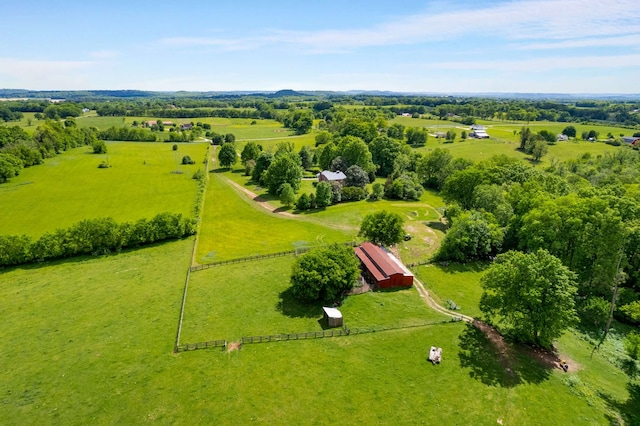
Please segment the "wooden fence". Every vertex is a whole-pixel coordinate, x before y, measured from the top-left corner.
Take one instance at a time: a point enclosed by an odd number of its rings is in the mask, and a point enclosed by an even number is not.
[[[197,271],[219,266],[231,264],[255,261],[278,257],[303,254],[317,247],[327,247],[326,246],[317,246],[300,248],[295,250],[272,253],[251,256],[219,261],[197,265],[190,266],[190,271]],[[348,242],[344,243],[341,243],[341,245],[353,247],[358,244],[355,242]]]
[[[406,326],[399,326],[379,327],[363,329],[350,329],[344,326],[340,329],[333,329],[313,332],[293,333],[285,333],[269,335],[249,336],[240,338],[240,344],[248,344],[289,341],[294,340],[301,340],[334,337],[347,336],[404,329],[416,328],[440,324],[458,322],[463,319],[457,317],[444,320],[423,323]],[[180,352],[217,347],[226,347],[227,340],[217,340],[213,341],[180,345],[176,347],[175,352]]]
[[[220,347],[226,347],[228,341],[224,340],[213,340],[215,341],[202,342],[191,344],[185,344],[176,346],[175,351],[176,352],[193,351],[191,350],[202,349]]]
[[[350,334],[350,330],[344,326],[342,329],[325,330],[316,332],[292,333],[293,334],[285,333],[272,335],[241,337],[241,344],[256,343],[275,342],[293,340],[315,339],[320,338],[345,336]]]

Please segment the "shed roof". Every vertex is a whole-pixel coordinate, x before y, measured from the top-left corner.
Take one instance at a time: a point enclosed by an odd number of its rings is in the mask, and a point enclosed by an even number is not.
[[[354,249],[357,256],[377,281],[381,281],[395,274],[400,274],[408,276],[413,276],[396,257],[382,248],[369,242],[365,242],[360,246]]]
[[[341,313],[338,309],[329,307],[324,307],[322,308],[327,317],[332,318],[342,318],[342,314]]]

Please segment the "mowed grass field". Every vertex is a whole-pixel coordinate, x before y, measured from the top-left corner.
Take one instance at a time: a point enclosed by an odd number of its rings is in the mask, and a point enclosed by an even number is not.
[[[0,235],[25,234],[35,237],[58,228],[64,228],[83,219],[101,217],[112,217],[117,221],[132,221],[143,218],[150,218],[163,211],[193,215],[194,201],[198,183],[191,177],[198,168],[204,169],[203,162],[208,144],[179,144],[178,151],[172,151],[172,144],[146,143],[108,142],[108,155],[94,155],[89,147],[74,148],[53,158],[46,159],[44,164],[24,169],[19,176],[0,186]],[[197,163],[193,165],[180,165],[183,155],[188,155]],[[106,160],[113,166],[107,169],[99,169],[97,165]]]
[[[0,423],[8,425],[30,423],[60,424],[167,423],[374,424],[497,424],[606,424],[611,417],[601,401],[606,397],[627,416],[636,400],[630,399],[619,374],[612,379],[613,367],[597,353],[589,362],[589,348],[570,335],[561,343],[582,366],[582,370],[567,374],[544,367],[525,354],[520,352],[512,372],[507,371],[490,342],[473,328],[461,323],[447,323],[345,337],[247,345],[230,354],[218,349],[172,354],[182,289],[192,243],[190,239],[101,258],[82,258],[71,261],[5,270],[0,281],[1,311],[4,319],[0,362],[7,367],[0,380]],[[414,290],[353,296],[343,306],[352,322],[386,324],[434,319],[434,315],[420,300]],[[234,305],[258,305],[261,293],[249,295],[239,289]],[[443,347],[443,363],[435,367],[426,360],[429,346]],[[246,310],[228,309],[234,318],[220,321],[250,321]],[[246,278],[260,267],[246,267],[237,274]],[[592,374],[607,382],[602,387],[589,381]],[[205,286],[219,277],[199,278],[194,275]]]
[[[286,251],[335,242],[352,242],[357,230],[331,228],[331,227],[305,221],[287,218],[280,215],[268,212],[230,186],[219,173],[213,172],[210,176],[203,213],[196,258],[198,263],[209,263],[214,261]]]
[[[479,330],[459,322],[438,323],[443,317],[428,308],[415,289],[359,295],[347,298],[341,308],[348,326],[355,328],[405,328],[344,337],[246,345],[234,352],[212,349],[172,354],[187,269],[191,261],[192,238],[103,257],[87,257],[0,270],[0,313],[2,317],[0,362],[5,368],[0,380],[0,424],[87,424],[191,423],[240,424],[257,422],[272,424],[519,424],[635,424],[640,416],[640,384],[624,374],[611,354],[620,350],[609,340],[599,352],[592,353],[592,343],[578,332],[567,333],[556,343],[560,354],[574,360],[576,368],[568,373],[541,364],[527,349],[514,347],[512,359],[506,363],[494,345]],[[365,212],[385,208],[403,213],[411,227],[425,226],[437,219],[442,200],[428,191],[419,202],[348,203],[292,218],[270,213],[229,185],[226,173],[210,173],[196,255],[198,263],[352,239]],[[319,330],[320,306],[307,306],[293,302],[287,292],[292,256],[192,272],[181,342],[238,337],[245,334]],[[421,267],[415,271],[437,300],[454,299],[466,314],[479,314],[480,281],[485,264]],[[193,207],[197,187],[186,167],[184,175],[171,175],[173,154],[170,144],[131,144],[139,150],[152,145],[162,147],[155,161],[146,151],[130,165],[151,166],[162,158],[167,164],[149,175],[118,179],[157,185],[156,192],[172,186],[171,176],[185,180],[181,192],[157,197],[174,206],[182,199],[188,214]],[[405,261],[428,244],[421,229],[399,250]],[[112,172],[116,169],[114,144],[109,144],[111,169],[97,170],[98,156],[77,152],[79,164],[89,158],[92,165],[86,172]],[[131,199],[130,216],[144,207],[132,199],[140,197],[138,185],[122,185],[120,198]],[[443,347],[443,363],[435,367],[426,360],[430,346]],[[70,202],[62,197],[44,199],[41,206],[51,211]],[[178,154],[187,147],[201,150],[190,156],[200,164],[207,146],[180,144]],[[105,197],[110,185],[96,187],[96,196]],[[72,173],[76,187],[82,186],[82,173]],[[161,212],[165,205],[158,201],[148,211]],[[12,192],[35,184],[26,180]],[[64,160],[68,152],[52,160]]]
[[[289,291],[291,270],[295,259],[294,255],[270,259],[226,265],[191,273],[181,339],[181,343],[192,343],[214,340],[238,340],[242,337],[250,336],[321,331],[323,325],[319,321],[323,316],[322,303],[306,304],[298,302]],[[368,293],[349,297],[340,308],[346,325],[351,328],[405,327],[445,321],[449,318],[427,309],[414,288],[395,291]]]

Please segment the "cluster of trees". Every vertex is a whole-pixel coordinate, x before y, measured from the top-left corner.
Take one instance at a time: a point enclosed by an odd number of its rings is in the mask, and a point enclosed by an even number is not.
[[[118,223],[111,218],[86,219],[79,222],[66,229],[59,229],[54,232],[46,233],[34,242],[28,235],[0,236],[0,266],[16,265],[33,262],[88,254],[97,255],[118,251],[124,248],[140,246],[166,240],[182,238],[194,234],[196,230],[196,221],[180,214],[165,212],[157,215],[150,220],[142,219],[135,222]]]
[[[108,129],[99,132],[99,138],[103,140],[116,141],[125,141],[148,142],[153,142],[158,140],[158,136],[151,132],[141,128],[133,127],[117,127],[113,126]]]
[[[17,121],[23,118],[24,114],[23,113],[19,111],[15,111],[11,110],[8,106],[4,105],[0,105],[0,120],[5,121],[3,122],[13,121]]]
[[[97,140],[97,130],[92,128],[78,128],[72,119],[68,119],[64,122],[47,120],[37,128],[32,137],[18,126],[7,127],[0,125],[0,182],[3,182],[19,174],[23,167],[28,167],[43,163],[45,158],[52,157],[68,149],[84,145],[94,146]]]
[[[296,298],[304,302],[321,302],[339,304],[353,286],[359,274],[359,262],[352,247],[336,244],[314,249],[297,258],[293,266],[290,280],[292,293]],[[365,216],[360,229],[360,235],[377,244],[391,245],[401,241],[404,235],[403,226],[404,220],[399,214],[383,211],[378,211]]]
[[[618,285],[616,317],[627,322],[640,324],[640,196],[640,156],[630,148],[594,157],[586,154],[579,159],[553,163],[546,171],[536,169],[515,160],[500,156],[478,163],[453,159],[447,151],[441,149],[433,151],[421,159],[418,166],[418,174],[427,186],[439,190],[447,203],[446,214],[450,226],[437,256],[441,260],[467,261],[474,259],[488,259],[512,250],[529,253],[545,250],[572,273],[577,287],[573,300],[583,324],[599,327],[605,323],[614,293],[614,286]],[[548,342],[542,337],[535,337],[536,345]]]

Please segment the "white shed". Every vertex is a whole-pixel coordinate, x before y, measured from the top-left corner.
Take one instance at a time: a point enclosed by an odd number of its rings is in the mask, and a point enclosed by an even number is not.
[[[343,324],[343,318],[342,314],[338,309],[329,307],[323,307],[323,315],[329,327],[341,327]]]

